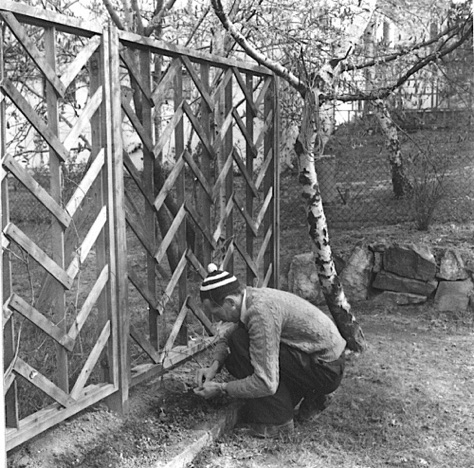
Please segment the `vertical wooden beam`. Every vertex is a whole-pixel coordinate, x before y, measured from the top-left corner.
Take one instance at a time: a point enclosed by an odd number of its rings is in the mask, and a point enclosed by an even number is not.
[[[247,101],[246,106],[246,131],[250,141],[254,142],[254,119],[252,105]],[[254,167],[254,160],[252,148],[247,142],[246,144],[246,168],[249,175],[253,181]],[[254,259],[254,235],[250,226],[247,226],[246,233],[246,249],[247,253],[251,259]],[[254,206],[253,193],[250,187],[246,184],[246,211],[253,220],[254,212]],[[256,281],[257,279],[252,269],[247,265],[246,278],[246,284],[252,286],[256,286]],[[246,85],[249,95],[253,97],[253,75],[247,72],[246,77]]]
[[[231,76],[226,86],[224,93],[224,113],[225,117],[232,112],[233,106],[233,80]],[[233,147],[233,125],[230,125],[224,139],[223,148],[223,155],[227,158]],[[233,163],[225,180],[225,194],[226,204],[231,197],[234,189],[233,182]],[[233,239],[234,233],[234,221],[233,212],[231,212],[226,221],[226,239]],[[234,266],[234,256],[233,255],[226,267],[232,273]]]
[[[199,198],[198,202],[199,206],[199,213],[202,217],[202,221],[205,226],[211,226],[211,201],[206,193],[204,189],[200,188],[199,192]],[[214,133],[211,120],[211,110],[205,99],[201,99],[201,118],[204,131],[208,137],[211,144],[214,142]],[[211,163],[210,156],[204,145],[201,145],[202,150],[200,160],[200,167],[207,181],[212,181]],[[210,94],[210,66],[207,64],[201,64],[201,80],[206,91]],[[206,268],[211,260],[211,247],[205,238],[203,241],[203,263]]]
[[[273,241],[272,245],[273,251],[273,280],[272,287],[277,289],[280,288],[280,207],[280,143],[279,137],[280,135],[280,120],[279,105],[278,78],[275,74],[273,77],[272,90],[273,98],[272,102],[273,114],[272,137],[273,141],[273,187],[274,195],[273,218]]]
[[[128,289],[125,211],[124,206],[124,172],[123,161],[122,120],[120,78],[119,69],[120,62],[119,55],[119,41],[116,27],[110,27],[109,31],[110,65],[110,78],[108,82],[110,87],[111,112],[108,117],[111,139],[107,143],[107,157],[110,162],[114,190],[113,194],[114,208],[114,234],[115,242],[113,255],[115,259],[114,270],[111,270],[111,274],[116,276],[116,307],[117,329],[117,344],[118,350],[117,361],[118,391],[109,398],[107,403],[111,409],[123,413],[127,413],[129,409],[130,365],[128,342],[129,338]]]
[[[61,161],[55,151],[50,147],[49,152],[50,174],[50,193],[53,199],[61,205],[62,203],[62,176]],[[64,232],[63,228],[53,215],[51,222],[51,251],[52,259],[60,266],[64,268]],[[59,137],[58,99],[55,90],[48,80],[45,80],[46,84],[46,91],[48,123],[49,130]],[[54,282],[53,288],[51,292],[56,298],[54,305],[55,315],[54,320],[65,334],[67,330],[65,289],[58,282]],[[55,379],[59,388],[68,393],[69,391],[69,383],[68,360],[67,351],[60,345],[56,343],[57,355],[57,366]],[[45,56],[48,63],[54,71],[56,68],[56,48],[55,39],[56,33],[55,28],[45,28]]]
[[[107,135],[105,119],[105,93],[102,94],[102,104],[91,118],[91,150],[90,161],[92,162],[105,145]],[[92,56],[89,62],[90,78],[90,96],[94,94],[104,81],[104,43],[102,43],[101,49]],[[94,198],[97,213],[107,202],[107,171],[103,169],[102,173],[91,188],[90,193]],[[108,262],[107,255],[108,234],[104,229],[99,235],[96,242],[96,255],[97,277]],[[98,318],[97,329],[102,330],[108,319],[110,307],[107,287],[100,295],[97,302]],[[108,358],[101,360],[102,379],[107,382],[113,381],[111,375],[111,364]]]
[[[106,248],[104,261],[108,263],[109,278],[103,303],[99,303],[99,307],[106,306],[105,312],[111,324],[111,331],[107,346],[107,359],[103,361],[104,379],[119,387],[119,371],[120,361],[118,356],[119,346],[119,311],[117,303],[117,282],[116,245],[115,228],[116,230],[114,199],[115,194],[113,156],[113,123],[111,97],[111,88],[107,85],[111,82],[110,43],[109,30],[104,30],[102,37],[102,44],[100,52],[100,81],[103,91],[103,100],[100,111],[101,145],[105,152],[105,167],[102,174],[102,181],[104,201],[107,205],[107,219],[105,241]],[[125,412],[127,408],[122,403],[120,397],[115,397],[119,411]]]
[[[145,192],[150,200],[154,200],[154,157],[153,152],[149,150],[145,144],[142,144],[143,152],[143,163],[142,182]],[[151,94],[151,55],[149,50],[144,50],[139,52],[140,76],[141,85],[146,93]],[[148,317],[149,335],[151,344],[158,350],[160,345],[159,340],[159,312],[150,305],[148,307]],[[141,99],[141,122],[144,130],[150,137],[150,141],[153,141],[153,132],[152,109],[149,101],[142,92]],[[149,244],[154,246],[156,241],[155,230],[155,210],[147,203],[145,203],[144,221],[149,242]],[[155,261],[154,257],[147,252],[146,256],[147,288],[153,297],[156,297],[156,276]]]
[[[183,82],[182,65],[176,71],[174,79],[174,108],[176,112],[179,108],[184,97],[183,92]],[[175,154],[177,159],[183,153],[184,149],[184,124],[182,116],[175,128]],[[176,194],[177,204],[179,208],[184,204],[185,198],[185,185],[186,183],[184,167],[176,181]],[[182,306],[187,298],[187,269],[186,267],[179,280],[179,303],[178,310],[181,310]],[[178,252],[180,258],[186,250],[186,221],[182,221],[177,234]],[[188,341],[188,333],[186,321],[184,321],[176,340],[177,344],[185,345]]]
[[[6,364],[12,361],[12,333],[7,333],[7,329],[13,331],[12,323],[14,319],[10,318],[4,329],[3,320],[0,332],[0,369],[1,373],[0,377],[0,466],[7,466],[6,453],[6,445],[5,430],[8,424],[18,427],[18,420],[16,400],[16,387],[14,382],[6,397],[4,391],[4,369]],[[0,254],[0,275],[2,275],[0,283],[0,303],[3,307],[4,301],[4,292],[8,294],[11,286],[10,280],[9,265],[7,254],[2,251]],[[6,177],[1,181],[0,196],[0,216],[2,232],[5,220],[8,220],[8,197],[8,181]],[[5,99],[0,100],[0,156],[2,159],[5,154],[6,123],[5,120]],[[0,28],[0,82],[4,77],[3,36],[4,28]],[[0,166],[0,173],[4,170]],[[7,419],[7,413],[11,414]],[[4,343],[4,332],[6,338]],[[8,408],[5,412],[5,406]]]

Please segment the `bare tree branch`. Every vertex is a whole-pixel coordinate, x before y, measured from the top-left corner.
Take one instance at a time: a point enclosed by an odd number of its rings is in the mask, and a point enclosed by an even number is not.
[[[304,84],[294,74],[279,63],[272,60],[262,54],[252,45],[248,41],[233,24],[224,10],[221,0],[211,0],[214,11],[226,30],[229,32],[234,39],[250,57],[254,59],[260,64],[265,66],[271,70],[276,74],[286,80],[290,85],[304,95],[305,89]]]
[[[125,30],[125,28],[120,18],[115,9],[111,3],[110,0],[102,0],[112,20],[117,27],[117,28],[121,30]]]

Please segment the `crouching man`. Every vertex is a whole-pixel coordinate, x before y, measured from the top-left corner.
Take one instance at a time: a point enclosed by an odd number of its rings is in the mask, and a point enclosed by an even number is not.
[[[332,320],[314,305],[294,294],[270,288],[243,287],[234,275],[217,269],[216,265],[209,264],[208,275],[201,285],[200,294],[204,310],[218,319],[227,322],[234,322],[237,326],[217,343],[213,360],[210,367],[197,371],[195,393],[207,399],[222,394],[227,394],[232,397],[246,400],[243,413],[247,423],[251,423],[253,436],[270,437],[291,433],[294,428],[295,408],[299,406],[297,417],[300,421],[311,420],[327,406],[328,396],[338,388],[342,379],[345,361],[344,354],[346,344]],[[224,365],[235,380],[225,383],[213,382],[214,378]]]

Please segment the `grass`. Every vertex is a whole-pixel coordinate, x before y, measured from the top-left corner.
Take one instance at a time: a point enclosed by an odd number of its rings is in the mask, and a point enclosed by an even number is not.
[[[296,433],[287,439],[265,441],[249,438],[242,430],[237,429],[204,453],[194,464],[194,468],[240,467],[253,468],[261,467],[362,468],[402,467],[410,468],[419,467],[441,468],[445,467],[472,468],[474,464],[474,448],[472,444],[474,433],[474,367],[472,363],[472,342],[474,331],[474,321],[472,315],[462,323],[453,324],[451,318],[435,316],[428,305],[423,309],[373,310],[373,305],[364,304],[372,310],[369,314],[361,310],[357,311],[370,345],[368,351],[349,360],[343,384],[335,393],[334,401],[316,422],[296,426]]]

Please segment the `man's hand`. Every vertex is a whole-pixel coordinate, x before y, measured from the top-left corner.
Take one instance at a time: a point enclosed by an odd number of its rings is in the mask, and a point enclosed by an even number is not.
[[[221,395],[225,393],[225,383],[220,383],[214,382],[206,382],[200,387],[194,389],[194,393],[206,399],[209,399],[213,397]]]
[[[196,384],[198,388],[203,387],[204,384],[211,382],[217,373],[219,367],[219,363],[215,360],[211,366],[207,368],[199,369],[198,370],[196,374]]]

